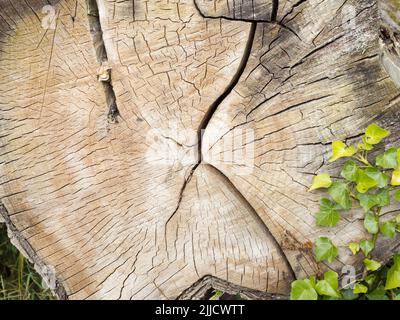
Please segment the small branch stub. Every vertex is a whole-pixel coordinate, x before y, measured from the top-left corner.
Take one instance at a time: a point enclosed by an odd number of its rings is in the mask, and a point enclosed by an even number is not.
[[[107,60],[103,61],[97,72],[98,81],[101,82],[110,82],[111,76],[111,66],[109,65]]]

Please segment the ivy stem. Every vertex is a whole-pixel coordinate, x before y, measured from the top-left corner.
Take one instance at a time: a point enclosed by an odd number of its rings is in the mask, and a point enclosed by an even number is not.
[[[360,154],[357,155],[353,157],[367,166],[370,167],[372,167],[372,165],[368,162],[367,158]]]

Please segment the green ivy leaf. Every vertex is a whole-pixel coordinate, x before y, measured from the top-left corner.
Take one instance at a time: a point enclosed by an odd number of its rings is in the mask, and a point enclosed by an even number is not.
[[[377,206],[382,207],[390,205],[390,194],[388,190],[383,190],[379,192],[375,195],[375,200]]]
[[[400,169],[397,169],[392,172],[392,174],[391,185],[395,186],[399,186],[400,184]]]
[[[325,261],[325,260],[331,263],[334,261],[338,254],[338,250],[336,246],[332,243],[330,239],[326,237],[320,237],[320,238],[316,240],[316,250],[315,248],[316,260],[318,262]]]
[[[374,179],[369,176],[364,170],[359,170],[357,176],[357,184],[356,188],[359,193],[364,193],[368,191],[370,189],[378,185],[378,182]]]
[[[224,293],[225,292],[218,290],[216,290],[213,295],[213,296],[210,297],[209,300],[219,300],[221,296],[222,297]]]
[[[322,188],[328,188],[331,186],[332,182],[330,175],[326,173],[323,173],[314,177],[312,185],[309,190],[310,191],[311,191]]]
[[[348,246],[351,251],[353,254],[354,255],[358,253],[360,249],[360,247],[359,243],[351,242]]]
[[[400,202],[400,190],[397,190],[394,195],[395,200],[399,202]]]
[[[339,204],[345,209],[349,209],[351,208],[351,204],[350,195],[348,187],[345,183],[341,182],[333,182],[331,186],[327,189],[329,194],[335,202]]]
[[[316,287],[318,294],[333,297],[338,298],[342,297],[338,290],[338,274],[333,271],[329,271],[324,274],[324,280],[321,280],[317,282]]]
[[[319,295],[323,295],[331,297],[339,298],[341,297],[340,293],[332,288],[329,283],[325,280],[321,280],[317,282],[316,289]]]
[[[386,294],[385,288],[383,286],[379,286],[370,293],[365,296],[369,299],[367,300],[389,300],[389,299]]]
[[[394,257],[394,262],[393,266],[389,269],[387,273],[387,277],[385,286],[385,290],[389,290],[393,289],[398,288],[400,287],[400,254],[396,254]]]
[[[377,234],[379,230],[379,222],[378,217],[373,214],[369,213],[368,212],[365,216],[364,222],[364,226],[367,231],[372,234]]]
[[[364,282],[366,282],[370,288],[374,285],[377,280],[379,280],[378,276],[376,275],[378,274],[372,273],[368,275],[367,275],[365,279],[364,278]]]
[[[312,281],[311,282],[308,278],[303,280],[296,280],[292,282],[291,287],[291,292],[290,299],[293,300],[316,300],[318,299],[318,295],[314,287],[315,286]]]
[[[377,125],[378,124],[373,123],[367,127],[365,134],[365,139],[366,143],[373,145],[377,144],[383,140],[381,139],[383,139],[390,135],[390,132],[384,129]]]
[[[337,291],[339,287],[338,282],[338,275],[336,272],[332,271],[328,271],[324,273],[324,280],[326,280],[333,289]]]
[[[362,141],[363,143],[358,144],[358,149],[368,151],[372,150],[374,148],[373,145],[370,144],[366,142],[366,139],[364,135],[362,138]]]
[[[376,200],[375,195],[371,195],[366,193],[362,194],[360,193],[358,194],[357,195],[357,199],[359,200],[361,207],[365,210],[363,211],[367,212],[373,207],[376,205]]]
[[[337,209],[337,205],[333,202],[328,199],[324,198],[320,200],[320,211],[317,213],[316,217],[317,225],[322,226],[329,227],[335,227],[340,219],[340,215],[338,211],[335,209]]]
[[[345,289],[341,290],[341,293],[344,300],[356,300],[359,296],[358,294],[354,294],[353,290],[351,289]]]
[[[370,168],[366,168],[365,171],[366,175],[373,179],[373,180],[377,182],[377,186],[380,188],[385,188],[388,184],[390,179],[388,175],[373,167],[368,167]]]
[[[373,241],[369,240],[361,240],[360,243],[360,248],[366,257],[374,248],[374,244]]]
[[[397,224],[400,224],[400,215],[397,215],[395,219]]]
[[[382,224],[381,223],[380,229],[381,233],[390,238],[394,238],[395,237],[396,229],[396,223],[392,221],[388,221]]]
[[[335,161],[338,159],[344,157],[349,157],[354,155],[357,151],[353,146],[347,147],[346,144],[341,141],[336,141],[332,143],[332,156],[330,160],[328,161],[331,162]]]
[[[376,159],[376,165],[377,165],[385,169],[393,169],[397,168],[398,164],[397,163],[397,154],[398,150],[395,148],[390,148],[382,155],[377,156]]]
[[[353,293],[356,294],[367,293],[368,291],[368,287],[365,286],[365,285],[358,283],[354,285]]]
[[[357,181],[358,171],[359,169],[357,165],[354,161],[350,160],[348,160],[344,165],[342,170],[341,172],[341,176],[347,180],[350,181],[355,182]]]
[[[375,271],[382,267],[381,263],[378,262],[374,260],[370,259],[364,259],[364,264],[365,268],[369,271]]]
[[[388,190],[383,190],[375,194],[370,194],[366,193],[362,194],[360,193],[356,196],[365,212],[368,212],[372,207],[377,206],[383,207],[389,205],[390,203],[390,194]]]

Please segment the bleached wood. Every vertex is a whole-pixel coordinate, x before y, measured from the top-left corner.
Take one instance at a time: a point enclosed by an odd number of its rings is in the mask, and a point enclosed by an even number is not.
[[[334,229],[316,228],[314,215],[318,210],[318,200],[322,194],[306,192],[315,174],[328,171],[335,175],[341,162],[328,164],[331,142],[340,139],[354,144],[369,123],[377,119],[382,122],[394,115],[386,113],[399,107],[399,91],[380,62],[379,29],[375,26],[378,19],[378,9],[375,1],[323,1],[319,6],[314,7],[311,1],[305,1],[286,17],[284,25],[258,24],[253,50],[241,79],[230,96],[221,104],[211,120],[205,134],[207,142],[202,148],[207,160],[225,174],[252,205],[280,244],[298,277],[302,277],[321,272],[321,266],[316,265],[312,252],[306,248],[320,236],[328,236],[340,247],[341,260],[329,266],[339,270],[346,264],[357,266],[357,261],[345,246],[351,241],[357,241],[368,237],[363,228],[361,216],[351,213],[343,215],[340,225]],[[255,168],[249,176],[241,176],[235,174],[241,164],[234,161],[225,161],[222,153],[224,140],[237,129],[254,130]],[[345,3],[354,6],[354,24],[349,23],[343,24],[343,18],[339,13]],[[399,138],[398,128],[393,129],[395,142]],[[381,258],[391,254],[390,249],[380,253]]]
[[[221,2],[204,0],[150,1],[60,0],[53,3],[57,16],[54,30],[43,28],[45,0],[10,1],[0,0],[0,142],[0,198],[4,206],[1,211],[14,241],[35,264],[61,298],[80,299],[138,299],[190,297],[186,290],[201,279],[200,287],[225,280],[231,288],[246,287],[251,297],[275,297],[266,294],[287,294],[292,278],[320,272],[322,268],[313,263],[312,242],[319,234],[331,235],[345,256],[349,253],[344,247],[347,242],[365,237],[359,217],[350,212],[333,231],[316,229],[314,219],[319,195],[306,192],[313,175],[328,169],[334,172],[336,167],[327,163],[330,142],[338,137],[352,141],[375,117],[392,128],[394,144],[398,136],[393,114],[398,104],[399,92],[381,60],[376,1],[325,0],[321,1],[279,1],[278,8],[270,1],[243,1],[243,7],[252,10],[226,11]],[[218,160],[221,145],[234,129],[244,129],[256,151],[248,160],[256,164],[243,175],[243,163],[225,163]],[[339,270],[344,263],[360,263],[348,257],[330,267]],[[200,156],[198,142],[203,128],[204,132]],[[223,154],[231,154],[229,144]],[[389,255],[380,250],[383,260]]]

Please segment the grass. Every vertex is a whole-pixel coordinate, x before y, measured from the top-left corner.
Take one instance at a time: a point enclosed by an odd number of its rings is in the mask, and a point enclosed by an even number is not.
[[[7,235],[7,231],[4,225],[0,224],[0,300],[51,300],[55,299],[50,290],[44,288],[41,277],[35,272],[32,264],[27,261],[24,257],[10,242]]]

